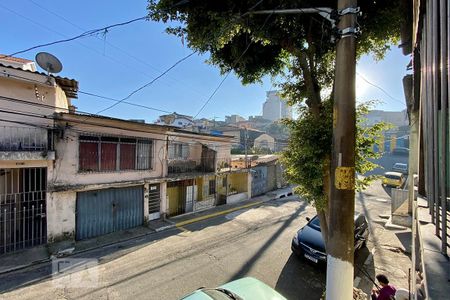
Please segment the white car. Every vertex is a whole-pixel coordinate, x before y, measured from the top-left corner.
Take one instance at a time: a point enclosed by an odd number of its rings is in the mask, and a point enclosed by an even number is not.
[[[403,174],[408,174],[408,165],[404,163],[395,163],[392,168],[392,171],[399,172]]]

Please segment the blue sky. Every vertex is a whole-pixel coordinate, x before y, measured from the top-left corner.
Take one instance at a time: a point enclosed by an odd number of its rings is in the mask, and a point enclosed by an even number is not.
[[[146,21],[142,21],[110,30],[105,36],[89,37],[70,42],[33,50],[18,56],[33,60],[37,52],[44,51],[52,53],[62,61],[65,69],[58,75],[73,78],[79,81],[80,90],[118,99],[125,97],[132,91],[153,79],[179,59],[189,54],[191,50],[184,46],[178,38],[165,34],[165,24]],[[94,1],[18,0],[2,0],[0,4],[0,17],[2,21],[0,53],[8,54],[37,45],[77,35],[86,30],[94,29],[140,17],[146,15],[146,0],[124,1],[114,1],[98,0]],[[207,56],[194,55],[174,68],[165,76],[132,97],[128,101],[170,111],[191,115],[195,115],[223,78],[216,67],[206,64]],[[374,62],[371,57],[363,57],[358,64],[357,71],[367,80],[383,89],[387,94],[357,76],[357,99],[362,100],[377,99],[384,102],[376,108],[391,111],[397,111],[405,109],[403,91],[401,83],[409,57],[404,57],[399,49],[394,48],[382,62]],[[238,114],[245,117],[261,114],[266,91],[272,88],[271,78],[265,78],[261,84],[243,86],[232,73],[198,117],[223,119],[225,115]],[[105,115],[128,119],[145,119],[150,122],[156,120],[160,112],[143,109],[121,104],[105,112]],[[112,102],[80,94],[78,99],[73,101],[79,110],[94,113],[112,104]]]

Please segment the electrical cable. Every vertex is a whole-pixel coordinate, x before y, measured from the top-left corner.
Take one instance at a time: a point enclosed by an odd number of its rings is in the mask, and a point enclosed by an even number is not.
[[[171,70],[179,64],[190,57],[196,53],[196,51],[194,51],[175,62],[175,63],[159,75],[153,79],[149,82],[143,85],[137,89],[133,91],[128,95],[117,102],[97,112],[96,114],[99,114],[116,106],[129,98],[141,90],[149,86],[162,77]]]
[[[206,106],[211,100],[220,88],[231,73],[233,69],[240,60],[247,52],[254,41],[252,40],[248,45],[246,48],[242,53],[233,63],[230,69],[225,76],[214,90],[207,100],[204,103],[197,113],[194,117],[194,119],[201,113]],[[270,14],[265,20],[263,24],[259,30],[261,30],[264,28],[272,14]]]
[[[355,73],[363,80],[370,85],[378,89],[384,93],[386,95],[393,100],[398,102],[402,104],[402,105],[406,107],[406,106],[405,102],[398,99],[389,94],[388,92],[381,87],[371,82],[363,76],[358,72]]]

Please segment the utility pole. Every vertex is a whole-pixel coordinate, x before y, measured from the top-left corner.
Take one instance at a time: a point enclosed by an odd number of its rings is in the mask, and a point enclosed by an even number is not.
[[[354,241],[355,155],[356,123],[355,102],[356,46],[355,28],[357,12],[357,0],[338,0],[338,11],[340,16],[338,24],[339,33],[336,51],[335,81],[334,90],[332,173],[331,195],[329,206],[330,215],[329,220],[329,235],[327,247],[327,266],[326,299],[353,299],[354,255]]]

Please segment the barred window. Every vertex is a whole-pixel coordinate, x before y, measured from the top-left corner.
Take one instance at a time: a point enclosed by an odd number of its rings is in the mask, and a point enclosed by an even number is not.
[[[152,168],[153,150],[153,140],[129,138],[107,137],[85,136],[79,136],[79,171],[84,172],[94,172],[128,170],[147,170]]]

